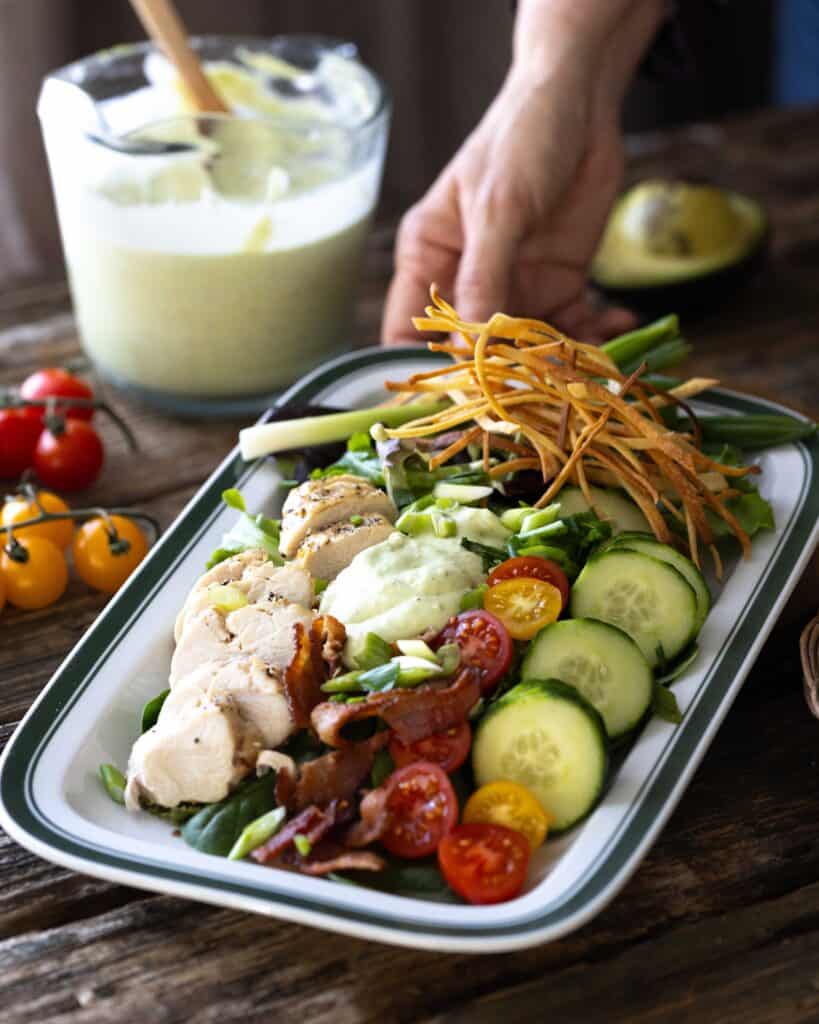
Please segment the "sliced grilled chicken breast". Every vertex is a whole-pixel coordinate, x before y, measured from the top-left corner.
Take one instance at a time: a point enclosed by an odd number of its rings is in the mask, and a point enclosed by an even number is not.
[[[380,513],[362,516],[360,522],[342,521],[307,535],[296,556],[301,566],[314,576],[327,581],[333,580],[342,570],[348,566],[359,552],[381,542],[395,530],[392,523]]]
[[[315,599],[313,582],[309,574],[297,565],[276,566],[261,549],[249,549],[221,562],[198,579],[177,617],[174,631],[175,641],[179,641],[187,621],[199,612],[211,606],[213,594],[212,587],[230,585],[243,594],[249,603],[276,598],[281,598],[309,608]]]
[[[186,676],[179,686],[173,689],[163,705],[162,714],[167,718],[175,716],[177,703],[181,700],[183,708],[192,687],[214,696],[227,696],[235,703],[244,719],[258,732],[265,747],[274,748],[284,741],[294,730],[289,708],[281,687],[278,672],[269,672],[260,657],[235,657],[225,662],[205,662]]]
[[[341,475],[317,480],[309,480],[292,490],[285,501],[282,512],[280,551],[286,558],[293,558],[308,534],[319,531],[330,525],[349,519],[351,515],[364,515],[379,514],[391,521],[395,520],[397,512],[394,504],[387,494],[362,478],[350,475]]]
[[[289,663],[295,651],[294,624],[300,621],[307,630],[313,619],[313,613],[306,607],[277,598],[248,605],[225,615],[216,608],[208,607],[195,614],[186,621],[172,658],[169,684],[172,688],[205,662],[221,663],[241,656],[257,656],[268,670],[283,670]]]
[[[226,797],[233,786],[251,770],[263,745],[258,731],[243,717],[239,708],[230,696],[210,694],[195,684],[183,686],[166,701],[156,725],[137,740],[132,749],[127,772],[126,805],[133,810],[139,809],[141,797],[169,809],[183,802],[213,803]],[[169,708],[171,697],[175,700]]]

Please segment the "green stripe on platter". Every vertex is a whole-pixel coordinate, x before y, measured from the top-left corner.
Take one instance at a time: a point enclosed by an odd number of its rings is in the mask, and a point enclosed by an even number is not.
[[[218,891],[225,889],[272,903],[332,915],[336,909],[322,900],[298,897],[270,886],[240,883],[215,875],[168,867],[167,861],[150,862],[118,855],[63,832],[38,807],[30,786],[35,768],[49,737],[89,684],[99,666],[113,654],[118,637],[131,625],[220,512],[220,494],[225,487],[245,484],[255,471],[232,455],[208,484],[182,519],[167,534],[164,543],[137,578],[106,611],[69,658],[34,711],[12,739],[13,756],[7,759],[0,785],[0,798],[17,827],[54,849],[96,864],[123,869],[145,876],[147,888],[154,877]],[[397,920],[376,911],[343,911],[345,918],[397,931],[416,926],[429,934],[453,938],[497,938],[547,928],[571,917],[600,897],[625,868],[656,821],[658,808],[668,799],[730,689],[737,672],[763,625],[773,599],[781,592],[819,517],[819,491],[808,486],[819,465],[819,445],[815,439],[799,446],[805,468],[800,503],[755,589],[744,616],[726,640],[694,697],[683,724],[671,733],[660,757],[633,800],[629,810],[597,856],[571,888],[526,918],[503,926],[467,928],[434,925],[408,917]],[[422,350],[401,350],[358,352],[317,371],[283,396],[282,403],[310,402],[328,386],[365,368],[426,358]],[[708,396],[709,403],[735,412],[756,412],[780,407],[740,395],[716,391]]]

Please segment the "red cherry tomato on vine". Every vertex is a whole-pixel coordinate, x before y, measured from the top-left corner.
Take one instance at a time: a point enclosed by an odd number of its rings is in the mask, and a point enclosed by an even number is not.
[[[475,904],[492,904],[512,899],[520,893],[526,877],[530,858],[530,847],[528,839],[520,833],[499,824],[461,824],[451,831],[441,842],[438,848],[438,861],[445,879],[451,888],[469,902]]]
[[[148,547],[145,535],[138,525],[125,516],[112,515],[109,522],[117,534],[115,539],[111,537],[109,524],[103,518],[95,518],[87,521],[78,529],[74,537],[72,548],[75,567],[80,578],[91,587],[105,593],[114,593],[145,557]]]
[[[404,744],[394,734],[389,741],[389,753],[396,765],[401,767],[421,761],[430,762],[439,765],[444,772],[451,773],[463,764],[467,757],[471,744],[471,731],[468,721],[410,744]]]
[[[491,572],[487,580],[489,587],[510,579],[524,578],[537,579],[551,584],[560,590],[563,608],[568,603],[570,586],[567,576],[561,567],[555,561],[535,556],[519,556],[504,561]]]
[[[38,477],[45,485],[58,491],[76,491],[84,489],[96,480],[103,464],[104,452],[102,442],[93,427],[84,420],[65,419],[63,429],[55,432],[47,428],[43,430],[35,449],[33,465]]]
[[[43,400],[51,397],[68,398],[93,399],[93,390],[81,380],[67,371],[59,368],[47,368],[36,372],[27,377],[19,389],[21,397],[31,400]],[[66,407],[60,402],[59,411],[67,417],[83,420],[90,420],[94,410],[90,407],[75,406]],[[42,423],[45,412],[44,408],[32,406],[24,409],[28,417]]]
[[[489,693],[509,668],[513,653],[512,641],[506,628],[495,615],[478,609],[464,612],[450,619],[432,645],[437,649],[445,643],[454,643],[458,645],[461,655],[460,667],[470,672],[479,681],[483,694]]]
[[[385,783],[386,791],[385,809],[387,814],[387,826],[381,840],[386,849],[397,856],[408,858],[419,858],[434,853],[441,839],[449,833],[455,824],[458,814],[458,804],[451,784],[447,776],[438,765],[426,762],[416,762],[394,772]]]
[[[0,479],[16,479],[32,465],[36,447],[42,431],[42,424],[26,415],[23,409],[0,409]]]

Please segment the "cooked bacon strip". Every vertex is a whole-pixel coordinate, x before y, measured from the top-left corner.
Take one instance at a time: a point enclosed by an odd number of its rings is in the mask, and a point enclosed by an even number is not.
[[[340,621],[331,615],[326,615],[316,619],[312,628],[320,634],[321,648],[321,657],[329,676],[334,675],[341,666],[341,657],[346,641],[346,629]]]
[[[274,861],[287,849],[292,845],[296,836],[302,835],[314,846],[337,822],[337,806],[331,804],[324,810],[314,806],[309,807],[285,824],[281,830],[261,846],[251,852],[251,858],[261,864],[269,864]]]
[[[314,708],[311,717],[312,726],[321,740],[331,747],[345,747],[349,742],[342,735],[343,729],[351,723],[379,716],[396,734],[403,743],[408,744],[447,729],[464,721],[480,696],[480,685],[466,670],[449,686],[441,688],[430,684],[412,689],[402,689],[370,695],[364,702],[352,704],[323,703]]]
[[[355,848],[364,847],[380,839],[386,828],[389,816],[386,807],[388,792],[385,784],[368,793],[362,800],[359,808],[361,819],[353,824],[348,831],[344,839],[345,845]]]
[[[291,716],[296,727],[301,728],[308,726],[312,709],[326,698],[320,687],[329,677],[331,665],[336,664],[347,635],[344,626],[330,615],[314,619],[308,632],[301,623],[294,623],[295,652],[282,677],[282,686]]]
[[[303,764],[297,777],[287,770],[279,770],[276,782],[276,801],[291,812],[302,810],[312,805],[325,806],[335,801],[352,803],[358,790],[370,773],[376,752],[384,747],[388,741],[390,735],[385,731],[373,735],[368,741],[349,745]]]
[[[293,849],[294,857],[287,856],[288,863],[301,873],[313,877],[319,877],[333,872],[349,870],[364,871],[381,871],[385,866],[385,860],[371,851],[361,850],[342,850],[334,856],[329,856],[324,850],[312,852],[307,858],[301,858]]]

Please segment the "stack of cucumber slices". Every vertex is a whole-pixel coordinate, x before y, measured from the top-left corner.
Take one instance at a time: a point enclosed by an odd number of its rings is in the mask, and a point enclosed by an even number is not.
[[[532,641],[522,663],[521,680],[487,711],[479,726],[473,746],[473,765],[478,785],[503,778],[529,787],[553,818],[552,833],[570,829],[592,810],[605,788],[611,742],[624,740],[647,716],[654,696],[655,676],[691,648],[708,614],[711,598],[703,576],[691,560],[644,532],[620,532],[588,561],[571,589],[570,617],[546,626]]]

